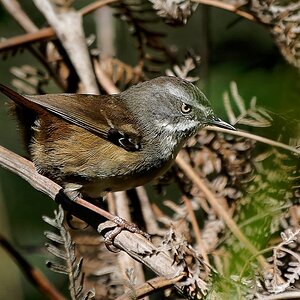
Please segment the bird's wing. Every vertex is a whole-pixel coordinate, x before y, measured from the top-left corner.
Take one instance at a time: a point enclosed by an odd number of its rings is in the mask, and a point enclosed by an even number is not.
[[[119,99],[119,96],[115,95],[106,96],[79,94],[58,94],[34,95],[23,95],[19,94],[5,86],[0,85],[0,90],[11,99],[15,102],[20,105],[41,113],[45,110],[71,123],[81,127],[123,148],[128,151],[137,151],[141,149],[141,135],[133,116]]]

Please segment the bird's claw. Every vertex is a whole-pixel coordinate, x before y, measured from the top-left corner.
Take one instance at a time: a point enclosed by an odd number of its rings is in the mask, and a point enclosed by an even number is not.
[[[148,240],[152,239],[151,238],[150,234],[147,233],[139,229],[137,225],[133,223],[129,222],[122,218],[117,216],[115,216],[112,220],[117,226],[105,236],[105,244],[108,249],[109,250],[113,252],[119,252],[119,250],[115,247],[114,246],[114,240],[119,233],[123,230],[127,230],[133,233],[136,233],[141,235],[147,239]],[[115,249],[111,248],[114,247]]]

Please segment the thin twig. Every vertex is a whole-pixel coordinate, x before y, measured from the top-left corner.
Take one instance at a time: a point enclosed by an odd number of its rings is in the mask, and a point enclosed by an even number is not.
[[[11,15],[25,31],[33,33],[34,32],[38,30],[38,28],[32,21],[24,11],[16,0],[2,0],[1,2],[6,9]]]
[[[269,265],[265,260],[263,256],[258,255],[258,251],[248,239],[241,231],[237,225],[227,212],[219,203],[220,200],[218,200],[212,191],[208,188],[203,179],[201,179],[193,168],[183,159],[182,154],[179,153],[176,159],[176,162],[178,165],[193,183],[197,185],[205,195],[207,200],[219,217],[221,217],[224,221],[233,234],[243,243],[252,254],[256,255],[259,262],[264,269],[268,269]]]
[[[300,213],[300,209],[299,205],[295,205],[289,208],[289,214],[291,218],[291,225],[296,229],[300,228],[300,216],[299,211]]]
[[[98,0],[80,9],[79,12],[84,16],[91,13],[100,8],[107,5],[115,2],[119,2],[121,0]]]
[[[113,194],[114,193],[110,192],[106,195],[107,207],[108,205],[108,211],[112,214],[116,214],[116,205],[114,199]]]
[[[54,32],[52,28],[48,27],[39,30],[35,32],[25,34],[9,38],[4,40],[0,42],[0,52],[8,50],[13,48],[22,46],[24,47],[30,44],[38,41],[41,42],[45,40],[49,40],[54,37]]]
[[[134,292],[132,291],[122,295],[115,299],[118,300],[125,300],[140,299],[157,291],[172,286],[178,282],[180,282],[186,275],[187,274],[183,273],[173,278],[157,277],[152,279],[136,287],[135,286]]]
[[[29,44],[32,43],[41,42],[45,40],[49,40],[55,38],[56,38],[56,34],[52,27],[47,27],[38,30],[37,32],[29,31],[32,33],[25,34],[18,36],[10,38],[1,42],[0,43],[0,52],[3,51],[8,50],[14,47],[24,46]],[[83,8],[79,10],[79,13],[83,16],[87,15],[95,10],[100,8],[106,5],[114,2],[118,2],[120,0],[105,0],[101,1],[98,1],[90,4]]]
[[[234,13],[242,17],[251,21],[261,22],[256,17],[249,13],[239,9],[235,6],[229,3],[223,2],[225,1],[211,0],[192,0],[192,2],[196,2],[198,3],[207,5],[215,7],[229,11]]]
[[[144,186],[138,186],[140,187],[136,187],[136,192],[140,201],[142,214],[143,214],[143,218],[145,222],[147,232],[151,234],[159,234],[161,230],[158,225],[157,220],[153,212],[153,210],[151,206],[147,192]]]
[[[124,252],[123,252],[118,255],[118,264],[120,268],[124,282],[128,281],[128,277],[127,270],[134,270],[134,278],[137,282],[137,284],[142,284],[145,280],[145,275],[142,268],[142,265]],[[131,218],[129,204],[129,200],[127,196],[125,190],[120,192],[114,192],[113,194],[115,202],[116,208],[116,215],[124,219],[129,222],[131,222]],[[125,292],[131,288],[125,285],[124,285]]]
[[[273,294],[268,296],[255,294],[257,295],[257,299],[264,300],[271,300],[288,299],[300,299],[300,292],[298,291],[287,291],[289,292],[285,292],[278,294]]]
[[[239,130],[238,131],[234,131],[226,129],[213,126],[208,126],[203,129],[214,131],[226,133],[231,134],[237,136],[248,138],[260,142],[276,147],[284,149],[297,154],[299,155],[300,153],[300,149],[298,150],[297,148],[287,145],[283,143],[272,140],[264,137]]]
[[[93,69],[90,55],[83,26],[82,15],[71,7],[66,9],[58,9],[54,2],[48,0],[33,0],[35,5],[44,16],[54,30],[70,61],[80,80],[80,93],[99,94],[99,90]]]
[[[195,233],[195,237],[198,245],[198,249],[204,259],[205,262],[207,266],[210,266],[208,256],[205,247],[205,245],[201,236],[201,232],[196,218],[189,199],[185,196],[184,196],[182,197],[186,208],[193,228],[193,232]]]
[[[29,262],[10,244],[7,239],[0,234],[0,244],[13,258],[19,267],[23,272],[29,281],[38,289],[49,299],[54,300],[65,300],[66,298],[62,295],[56,289],[40,271],[29,264]]]
[[[6,9],[17,22],[28,34],[18,36],[7,39],[0,43],[0,52],[14,48],[23,45],[23,47],[27,46],[28,50],[37,58],[49,73],[58,85],[59,85],[64,91],[66,87],[65,83],[61,79],[51,67],[45,57],[38,52],[31,44],[37,37],[42,38],[41,41],[45,39],[49,39],[49,34],[53,33],[53,29],[49,27],[44,29],[39,30],[38,28],[31,20],[16,0],[1,0]]]
[[[94,63],[96,77],[101,86],[103,87],[108,94],[116,94],[120,92],[120,91],[116,86],[112,80],[102,69],[98,60],[94,59],[93,63]]]

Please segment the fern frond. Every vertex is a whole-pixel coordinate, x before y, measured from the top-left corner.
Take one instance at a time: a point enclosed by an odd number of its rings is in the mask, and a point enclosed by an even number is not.
[[[66,276],[69,272],[69,268],[67,266],[56,264],[52,262],[48,261],[46,264],[47,267],[53,271],[59,273],[66,274]]]
[[[267,275],[265,275],[265,284],[268,290],[268,292],[277,294],[285,291],[299,279],[300,273],[300,255],[296,252],[291,249],[287,248],[290,245],[296,241],[299,237],[300,233],[300,229],[293,231],[289,229],[285,232],[281,232],[282,242],[273,248],[273,256],[268,260],[272,262],[272,272],[269,271]],[[289,267],[285,269],[282,268],[287,265]],[[287,256],[289,261],[286,262]],[[286,282],[283,277],[287,279]],[[282,261],[285,260],[285,262]]]
[[[43,86],[47,85],[49,83],[50,79],[49,75],[45,72],[26,64],[19,67],[13,67],[9,70],[15,77],[12,81],[12,85],[16,87],[19,90],[26,94],[39,94],[44,93],[43,88]]]
[[[264,108],[256,106],[256,97],[254,97],[250,100],[249,107],[246,106],[246,102],[238,92],[237,84],[235,82],[231,82],[230,86],[230,90],[232,101],[230,99],[229,93],[225,92],[223,95],[223,101],[225,109],[231,124],[235,125],[240,124],[253,127],[267,127],[271,126],[272,122],[272,118]],[[234,111],[234,106],[238,111],[238,115]]]
[[[166,74],[169,76],[176,76],[189,81],[192,82],[199,80],[199,77],[195,76],[196,77],[193,77],[189,75],[191,71],[195,70],[199,65],[200,63],[200,56],[192,56],[194,57],[188,56],[185,60],[183,64],[184,65],[178,66],[180,65],[175,65],[173,66],[173,70],[169,69],[166,70]]]
[[[174,0],[151,0],[149,1],[153,3],[153,7],[156,11],[157,9],[157,14],[164,19],[166,23],[174,24],[177,25],[186,24],[189,18],[197,8],[198,4],[189,0],[178,1]]]
[[[91,299],[94,295],[94,291],[89,291],[83,295],[83,288],[84,274],[82,271],[83,257],[77,259],[75,251],[76,246],[71,237],[70,233],[66,229],[64,225],[64,211],[60,205],[58,211],[54,211],[55,215],[53,219],[43,216],[44,221],[58,230],[59,234],[48,231],[45,232],[45,236],[52,242],[50,243],[46,243],[47,250],[55,256],[61,259],[64,262],[61,264],[47,262],[47,265],[52,271],[68,275],[70,284],[69,283],[69,288],[72,300],[83,299]]]
[[[140,0],[125,0],[113,5],[117,10],[116,16],[128,23],[129,31],[138,43],[137,48],[139,59],[138,65],[143,66],[143,71],[150,73],[160,73],[162,68],[161,64],[169,63],[175,59],[173,51],[167,46],[166,46],[162,40],[162,38],[166,35],[155,28],[156,24],[161,21],[152,7],[150,1]]]
[[[128,87],[141,81],[145,78],[145,76],[142,71],[140,66],[133,67],[125,63],[118,59],[110,57],[103,57],[96,55],[93,60],[95,67],[99,66],[107,75],[120,90],[124,90]]]

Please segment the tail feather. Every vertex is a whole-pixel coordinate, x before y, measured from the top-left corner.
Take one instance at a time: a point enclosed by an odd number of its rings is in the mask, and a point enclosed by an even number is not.
[[[24,96],[18,93],[6,86],[2,84],[0,84],[0,92],[1,92],[16,103],[17,104],[28,109],[32,110],[36,112],[44,112],[44,109],[39,105],[33,102]]]
[[[24,96],[18,93],[4,85],[0,84],[0,91],[5,95],[12,100],[9,104],[8,108],[10,115],[17,119],[22,135],[26,149],[29,154],[29,146],[31,142],[32,136],[32,127],[38,115],[41,111],[41,107],[31,101]]]

